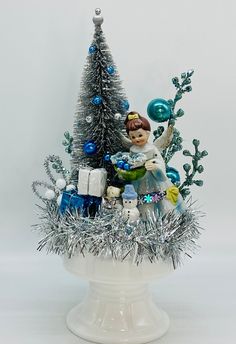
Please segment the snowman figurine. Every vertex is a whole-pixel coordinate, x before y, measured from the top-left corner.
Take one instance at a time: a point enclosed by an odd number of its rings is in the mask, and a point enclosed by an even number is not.
[[[132,184],[127,184],[126,186],[125,184],[125,189],[123,193],[122,194],[123,202],[123,206],[122,215],[125,220],[128,220],[128,222],[134,222],[138,220],[140,216],[139,210],[137,208],[137,202],[138,204],[137,198],[137,194]]]

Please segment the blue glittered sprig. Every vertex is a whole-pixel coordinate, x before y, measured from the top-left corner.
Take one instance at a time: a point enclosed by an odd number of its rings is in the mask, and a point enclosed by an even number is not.
[[[188,164],[190,163],[186,163],[182,166],[185,172],[185,180],[181,185],[179,188],[181,194],[183,198],[187,198],[185,197],[190,194],[190,191],[189,186],[191,186],[194,184],[198,186],[202,186],[203,185],[203,181],[194,179],[196,173],[202,173],[204,170],[204,168],[199,162],[201,159],[208,155],[208,153],[206,150],[200,151],[199,149],[200,141],[196,139],[195,138],[192,142],[195,148],[195,152],[193,154],[188,150],[184,150],[183,153],[184,156],[188,156],[192,158],[192,165]]]
[[[171,125],[173,126],[173,136],[172,140],[170,144],[166,149],[162,151],[162,156],[166,164],[167,165],[172,158],[176,152],[181,151],[183,148],[182,144],[183,140],[178,130],[174,126],[177,118],[184,116],[184,110],[180,108],[176,111],[175,108],[178,101],[182,98],[184,93],[192,91],[191,80],[192,75],[194,74],[194,70],[189,70],[189,71],[182,73],[180,78],[176,77],[172,78],[172,82],[176,89],[176,93],[174,99],[167,100],[170,105],[172,114],[168,122],[168,126]],[[196,151],[192,154],[187,150],[183,151],[184,156],[188,156],[192,158],[192,165],[186,162],[183,166],[185,173],[185,180],[179,188],[183,198],[190,194],[190,186],[194,185],[201,186],[203,185],[203,181],[201,180],[194,179],[197,173],[202,173],[204,170],[203,166],[199,164],[199,160],[208,155],[207,150],[199,151],[198,146],[199,148],[200,141],[196,139],[192,141]],[[160,126],[153,132],[155,140],[163,134],[164,130],[164,126]]]
[[[176,77],[172,78],[172,82],[176,89],[177,90],[174,99],[169,99],[168,102],[170,104],[172,112],[172,115],[168,123],[168,125],[174,125],[175,121],[178,117],[182,117],[184,114],[184,110],[180,108],[176,111],[175,112],[176,103],[180,100],[182,99],[184,93],[188,93],[192,91],[191,80],[192,75],[194,74],[194,70],[189,70],[189,71],[182,73],[180,78]]]
[[[66,153],[70,154],[72,153],[73,145],[73,138],[67,130],[64,134],[65,140],[63,140],[62,144],[66,147],[65,150]]]
[[[181,107],[177,111],[175,110],[176,104],[182,98],[184,93],[188,93],[192,91],[191,80],[192,75],[194,74],[194,70],[189,70],[189,71],[182,73],[180,78],[176,77],[172,78],[172,82],[176,89],[177,90],[174,99],[169,99],[168,102],[171,107],[171,116],[168,122],[168,126],[174,126],[177,118],[184,116],[184,111]],[[172,141],[167,149],[163,150],[162,155],[164,160],[167,165],[176,152],[183,150],[182,144],[183,140],[181,136],[179,131],[174,127]],[[160,126],[152,133],[156,139],[161,136],[164,131],[164,126]]]

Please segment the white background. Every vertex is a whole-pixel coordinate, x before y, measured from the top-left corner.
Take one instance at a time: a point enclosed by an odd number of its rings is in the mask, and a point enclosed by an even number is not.
[[[187,114],[176,123],[185,139],[185,148],[191,148],[191,138],[199,138],[203,149],[208,149],[209,155],[203,162],[206,171],[203,176],[205,187],[193,189],[193,197],[207,214],[202,223],[206,230],[203,234],[200,243],[202,247],[199,254],[172,275],[153,288],[159,302],[168,312],[172,321],[170,331],[160,342],[164,344],[219,343],[234,343],[236,338],[234,326],[236,321],[235,276],[235,176],[236,172],[235,155],[235,110],[236,60],[235,37],[236,32],[235,15],[236,8],[234,0],[196,1],[191,0],[165,1],[153,0],[143,1],[21,0],[0,0],[0,83],[1,149],[0,248],[0,342],[19,344],[51,343],[86,343],[67,332],[64,321],[65,313],[80,299],[85,286],[63,270],[60,259],[36,252],[38,233],[32,233],[30,225],[37,222],[35,207],[36,199],[32,194],[30,186],[34,179],[45,179],[43,160],[49,154],[59,154],[67,163],[68,159],[61,143],[64,131],[72,129],[74,111],[85,59],[93,34],[92,16],[96,7],[102,7],[104,19],[103,28],[132,108],[144,114],[149,101],[155,97],[170,98],[175,94],[171,78],[191,68],[196,69],[193,78],[193,92],[185,96],[181,104]],[[184,160],[180,154],[174,165],[180,170]]]

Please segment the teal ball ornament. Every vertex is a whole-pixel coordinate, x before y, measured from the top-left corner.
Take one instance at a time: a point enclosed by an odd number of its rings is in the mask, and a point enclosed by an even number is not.
[[[164,122],[170,119],[172,113],[170,104],[165,100],[160,98],[156,98],[158,99],[154,99],[148,103],[147,111],[149,118],[156,122]]]
[[[167,166],[166,169],[166,174],[169,179],[170,179],[173,184],[178,185],[179,185],[180,181],[180,175],[179,173],[175,168]]]
[[[85,142],[83,146],[83,150],[86,155],[92,155],[96,154],[97,150],[97,146],[95,142],[91,140],[90,140],[86,142]]]
[[[129,110],[130,105],[128,101],[127,100],[123,100],[121,104],[123,109],[127,111]]]

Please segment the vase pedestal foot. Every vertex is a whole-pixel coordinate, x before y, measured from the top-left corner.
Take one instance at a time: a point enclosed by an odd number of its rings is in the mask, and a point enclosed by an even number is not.
[[[86,340],[97,343],[112,344],[120,344],[124,343],[135,344],[140,344],[149,342],[159,338],[165,334],[169,327],[169,319],[167,314],[162,310],[157,308],[150,295],[147,284],[132,284],[120,285],[91,282],[88,293],[84,300],[77,306],[70,311],[67,317],[67,326],[74,334]]]

